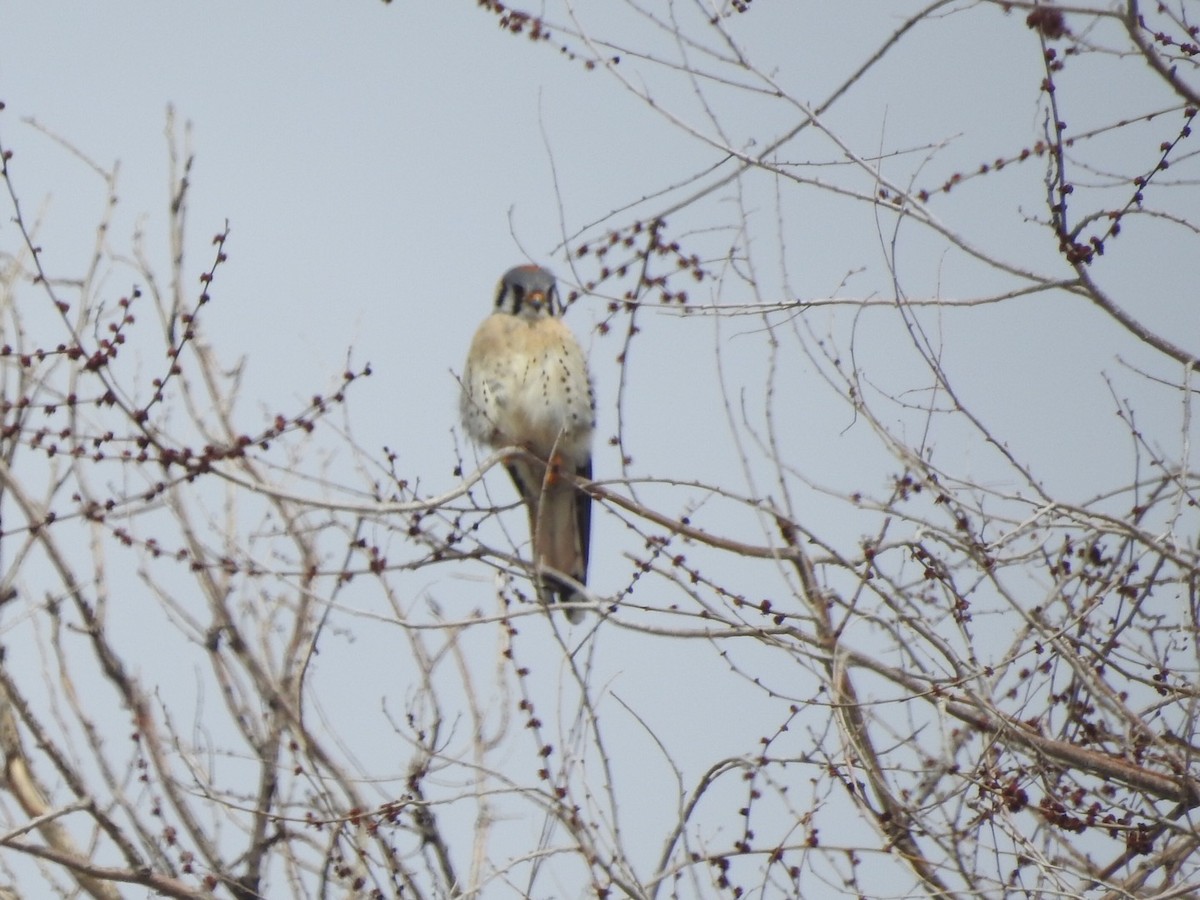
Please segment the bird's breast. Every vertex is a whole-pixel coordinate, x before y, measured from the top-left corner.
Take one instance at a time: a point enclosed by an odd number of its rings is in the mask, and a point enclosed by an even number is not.
[[[521,445],[546,458],[554,451],[581,464],[589,455],[594,413],[591,387],[583,354],[569,330],[555,318],[544,318],[531,323],[512,316],[493,315],[481,326],[473,343],[464,380],[464,421],[475,439],[494,446]]]

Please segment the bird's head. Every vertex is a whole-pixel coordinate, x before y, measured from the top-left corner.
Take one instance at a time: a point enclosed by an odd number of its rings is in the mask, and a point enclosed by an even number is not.
[[[516,266],[506,272],[498,285],[495,311],[530,319],[561,315],[562,309],[554,277],[548,270],[532,265]]]

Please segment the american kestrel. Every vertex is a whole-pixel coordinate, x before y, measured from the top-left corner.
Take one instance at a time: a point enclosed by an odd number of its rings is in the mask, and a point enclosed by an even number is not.
[[[594,424],[594,398],[584,353],[560,317],[562,309],[553,274],[542,268],[528,265],[511,268],[499,282],[493,313],[480,325],[471,343],[462,379],[461,416],[467,432],[476,443],[494,448],[521,446],[542,462],[516,457],[505,465],[528,510],[535,568],[542,580],[541,593],[565,603],[577,598],[572,588],[555,574],[567,575],[582,585],[586,581],[590,535],[591,499],[562,474],[567,466],[578,476],[591,479],[591,443]],[[567,610],[568,620],[578,623],[583,617],[583,610]]]

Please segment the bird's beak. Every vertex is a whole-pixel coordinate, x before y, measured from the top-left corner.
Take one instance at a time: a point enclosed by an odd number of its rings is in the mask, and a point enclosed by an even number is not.
[[[546,296],[544,292],[540,291],[532,291],[527,296],[526,300],[531,306],[537,310],[541,310],[546,305]]]

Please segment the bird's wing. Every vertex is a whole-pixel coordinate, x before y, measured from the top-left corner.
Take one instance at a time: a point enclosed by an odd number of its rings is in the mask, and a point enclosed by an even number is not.
[[[586,584],[590,553],[590,538],[592,503],[592,497],[576,486],[573,489],[577,535],[580,545],[581,559],[581,573],[576,579],[582,584]],[[592,477],[592,462],[590,454],[585,462],[576,467],[576,477],[590,481]]]

